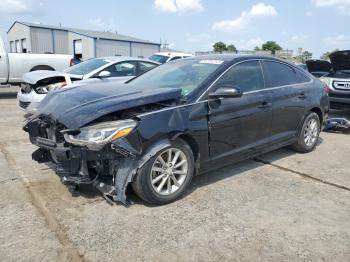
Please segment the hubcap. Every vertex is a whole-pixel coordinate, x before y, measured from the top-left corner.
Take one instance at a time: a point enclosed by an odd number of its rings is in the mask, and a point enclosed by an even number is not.
[[[312,118],[307,123],[304,134],[304,141],[307,146],[312,147],[316,142],[318,134],[318,124],[316,120]]]
[[[151,183],[153,188],[158,194],[163,195],[168,195],[172,194],[178,190],[183,184],[186,178],[188,171],[188,163],[187,158],[183,151],[177,148],[169,148],[161,153],[156,159],[153,164],[151,170],[150,179],[151,177]]]

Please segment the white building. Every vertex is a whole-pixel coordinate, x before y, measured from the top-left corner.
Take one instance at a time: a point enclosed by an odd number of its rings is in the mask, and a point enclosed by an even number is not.
[[[11,52],[43,53],[64,54],[71,54],[79,56],[84,60],[95,57],[110,56],[123,56],[148,57],[154,53],[160,51],[160,44],[153,42],[132,37],[115,33],[71,28],[51,26],[39,24],[15,21],[7,33]]]

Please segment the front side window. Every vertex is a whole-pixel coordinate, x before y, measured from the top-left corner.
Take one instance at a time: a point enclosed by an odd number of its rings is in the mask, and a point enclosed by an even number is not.
[[[121,62],[110,66],[102,70],[102,71],[106,71],[110,72],[111,75],[109,76],[114,77],[135,76],[136,74],[136,63],[131,61],[132,62]]]
[[[264,81],[261,68],[259,61],[247,61],[234,66],[225,73],[214,85],[212,92],[219,88],[225,87],[229,87],[236,88],[244,92],[256,91],[259,90],[264,89]]]
[[[97,69],[109,63],[110,63],[110,61],[103,59],[92,59],[80,63],[69,68],[65,70],[66,73],[78,75],[84,75],[88,74]]]
[[[292,67],[282,63],[271,61],[264,61],[264,63],[266,71],[266,75],[268,76],[269,82],[269,86],[271,87],[275,87],[295,84],[302,83],[310,81],[310,79],[304,74],[293,68]]]
[[[176,62],[172,63],[167,63],[161,66],[157,67],[134,79],[129,82],[131,84],[140,85],[149,87],[154,88],[181,88],[184,96],[188,95],[199,87],[224,61],[212,60],[200,60],[194,59],[192,60],[180,60]]]

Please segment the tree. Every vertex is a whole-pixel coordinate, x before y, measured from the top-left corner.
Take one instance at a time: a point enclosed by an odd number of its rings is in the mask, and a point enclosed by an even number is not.
[[[254,51],[261,51],[261,48],[259,46],[255,46],[254,49]]]
[[[309,51],[304,51],[302,54],[302,62],[304,63],[308,60],[312,58],[312,53],[308,52]]]
[[[232,44],[231,44],[226,47],[226,48],[228,52],[233,53],[237,53],[237,51],[236,47]]]
[[[216,42],[213,46],[213,51],[216,52],[221,53],[225,51],[227,51],[227,47],[226,44],[220,41],[218,42]]]
[[[267,51],[271,51],[273,55],[276,51],[281,50],[282,50],[282,47],[279,45],[274,41],[268,41],[262,45],[262,50]]]

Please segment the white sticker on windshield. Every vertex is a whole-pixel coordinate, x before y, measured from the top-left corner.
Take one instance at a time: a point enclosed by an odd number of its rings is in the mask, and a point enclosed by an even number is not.
[[[221,60],[202,60],[198,63],[207,64],[218,64],[218,65],[223,63],[223,61]]]

